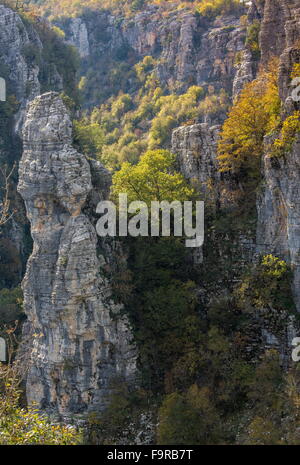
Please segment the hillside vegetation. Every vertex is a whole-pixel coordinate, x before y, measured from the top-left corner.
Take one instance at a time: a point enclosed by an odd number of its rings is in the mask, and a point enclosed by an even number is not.
[[[212,18],[222,14],[226,14],[234,12],[242,12],[246,2],[238,0],[190,0],[186,1],[174,0],[85,0],[85,2],[80,2],[73,0],[64,0],[59,3],[53,0],[36,0],[34,3],[38,11],[51,18],[55,18],[63,16],[77,16],[81,14],[86,10],[95,10],[108,9],[114,11],[115,14],[121,14],[128,17],[138,12],[143,10],[146,6],[155,5],[163,7],[166,11],[170,10],[186,8],[192,9],[205,17]]]

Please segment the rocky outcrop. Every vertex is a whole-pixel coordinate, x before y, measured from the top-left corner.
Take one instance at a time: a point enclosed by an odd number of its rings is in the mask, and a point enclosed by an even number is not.
[[[284,50],[295,45],[299,39],[300,31],[300,8],[298,0],[265,0],[263,8],[261,0],[254,0],[254,5],[255,3],[262,13],[262,19],[260,37],[260,46],[262,54],[262,62],[265,63],[274,56],[280,56]]]
[[[300,27],[300,6],[298,0],[265,0],[263,7],[261,2],[256,0],[252,4],[260,8],[261,16],[260,46],[261,52],[261,60],[263,64],[267,63],[274,57],[280,57],[279,74],[278,83],[281,100],[285,103],[285,111],[289,112],[293,110],[293,105],[291,101],[285,102],[289,97],[291,91],[290,86],[291,79],[290,79],[293,63],[300,62],[300,51],[299,47]]]
[[[219,136],[220,126],[210,127],[205,123],[188,126],[183,126],[173,131],[172,138],[172,152],[176,154],[180,170],[185,177],[192,183],[196,184],[200,187],[200,191],[204,194],[211,192],[209,188],[216,184],[221,179],[217,169],[217,144]]]
[[[14,94],[19,104],[19,108],[15,118],[15,130],[18,134],[21,132],[23,120],[28,102],[41,93],[40,72],[39,62],[31,57],[41,55],[43,45],[41,40],[32,23],[26,22],[14,11],[0,4],[0,73],[7,80],[8,92]],[[53,86],[56,90],[63,90],[62,79],[53,65],[53,75],[51,79]]]
[[[76,46],[79,52],[81,58],[89,57],[90,53],[90,50],[88,36],[87,28],[85,22],[80,18],[74,18],[70,24],[70,40],[69,38],[70,43]]]
[[[34,244],[33,252],[28,262],[26,274],[23,281],[24,299],[24,309],[28,319],[24,332],[24,341],[31,337],[30,352],[30,366],[27,379],[27,397],[30,404],[36,402],[40,408],[56,412],[63,416],[81,414],[104,407],[113,382],[119,380],[132,380],[135,368],[134,350],[130,344],[131,333],[125,320],[118,315],[120,308],[112,303],[110,286],[103,274],[103,256],[101,263],[97,255],[99,245],[94,227],[83,210],[88,200],[93,203],[93,177],[103,173],[103,186],[107,186],[108,172],[99,166],[93,166],[93,176],[88,161],[71,146],[72,127],[66,108],[56,93],[47,93],[35,99],[30,105],[23,130],[24,153],[20,164],[18,190],[24,199]]]
[[[252,81],[255,77],[256,73],[255,74],[256,69],[255,64],[253,60],[253,57],[250,50],[246,49],[242,53],[242,58],[240,63],[237,67],[237,71],[235,77],[234,77],[232,93],[234,98],[238,96],[243,89],[246,84]]]
[[[273,158],[267,148],[267,144],[271,141],[266,139],[266,152],[263,161],[263,173],[264,183],[263,188],[257,202],[258,215],[257,242],[258,251],[262,253],[272,253],[286,259],[292,266],[294,277],[293,289],[297,308],[300,312],[300,215],[299,190],[300,168],[299,160],[300,146],[300,139],[294,144],[292,150],[284,156],[279,158]]]
[[[286,46],[285,23],[286,15],[288,11],[288,6],[286,9],[286,0],[265,0],[261,24],[260,39],[261,59],[263,63],[267,63],[271,57],[280,55]],[[262,2],[254,2],[258,4]],[[276,31],[276,34],[273,32]]]
[[[0,61],[3,72],[5,78],[9,80],[17,99],[21,104],[21,110],[17,116],[16,128],[17,132],[20,127],[22,119],[20,115],[26,106],[27,101],[40,94],[40,84],[38,79],[39,67],[34,63],[28,63],[26,60],[26,50],[33,48],[41,49],[42,45],[40,40],[34,29],[31,27],[26,28],[22,20],[19,15],[10,9],[0,5],[0,42],[1,46],[0,53]]]
[[[215,207],[219,202],[219,186],[220,176],[217,169],[217,143],[219,136],[220,126],[215,126],[211,127],[205,123],[188,126],[183,126],[174,130],[172,134],[172,151],[177,157],[177,161],[178,169],[197,191],[199,192],[201,199],[208,202]],[[192,253],[193,263],[198,264],[203,262],[203,247],[193,249]]]
[[[123,25],[123,34],[127,37],[130,45],[140,56],[151,55],[155,57],[159,54],[160,62],[157,68],[158,74],[163,84],[167,83],[173,87],[179,83],[184,88],[193,84],[204,86],[215,85],[216,89],[224,88],[231,91],[232,81],[236,71],[234,66],[236,53],[244,49],[245,30],[240,26],[239,19],[234,17],[227,17],[218,20],[213,24],[209,24],[202,18],[197,18],[191,11],[175,11],[171,13],[162,21],[158,10],[155,17],[152,12],[146,11],[136,16],[133,23]]]

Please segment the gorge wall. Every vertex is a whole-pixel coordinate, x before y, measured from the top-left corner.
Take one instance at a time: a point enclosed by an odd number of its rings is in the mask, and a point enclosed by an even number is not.
[[[300,309],[300,289],[299,252],[300,248],[299,221],[300,214],[298,197],[299,171],[298,161],[300,147],[299,138],[294,143],[291,153],[280,159],[274,159],[269,152],[269,144],[270,140],[266,140],[262,171],[263,185],[257,201],[258,220],[257,226],[256,244],[258,253],[272,253],[277,254],[288,261],[292,265],[294,272],[294,292],[297,308]],[[272,57],[276,56],[280,59],[278,84],[282,103],[282,114],[286,118],[299,109],[299,103],[292,101],[291,94],[293,89],[290,85],[293,65],[300,62],[299,40],[300,32],[300,7],[298,1],[276,1],[267,0],[264,2],[254,1],[247,15],[251,20],[259,19],[261,26],[259,40],[262,63],[267,63]],[[220,177],[217,172],[216,161],[216,148],[218,136],[218,130],[214,127],[210,128],[206,125],[184,126],[174,131],[173,136],[172,150],[178,154],[180,166],[183,173],[188,179],[199,179],[202,185],[212,180],[216,184],[220,183]],[[242,63],[233,82],[233,89],[238,87],[237,81],[247,62],[248,52],[246,48],[243,56],[246,61]],[[219,177],[219,181],[214,178]]]
[[[38,47],[42,47],[40,40],[32,27],[27,29],[19,16],[10,9],[0,5],[0,41],[1,45],[0,56],[0,76],[6,79],[7,93],[9,97],[13,93],[16,102],[20,102],[20,107],[12,109],[17,113],[12,117],[7,115],[1,110],[1,130],[0,157],[2,164],[6,163],[11,167],[14,161],[19,159],[21,151],[21,145],[17,134],[20,130],[27,102],[32,98],[40,94],[40,84],[38,78],[38,66],[28,63],[24,55],[24,50],[33,43]],[[5,229],[5,237],[1,241],[1,259],[2,265],[1,280],[2,286],[16,285],[20,281],[24,270],[23,263],[27,253],[24,227],[25,217],[22,202],[16,198],[15,206],[18,210],[18,220],[16,216],[10,221],[10,227]]]
[[[55,23],[65,31],[67,41],[77,47],[82,58],[81,73],[87,81],[83,90],[85,95],[84,105],[89,106],[97,104],[108,95],[116,93],[121,89],[125,92],[135,92],[136,88],[133,77],[130,73],[134,64],[140,61],[147,55],[156,59],[155,71],[162,85],[176,92],[186,90],[190,85],[213,86],[217,92],[222,88],[231,92],[232,84],[237,72],[237,55],[245,49],[246,28],[240,24],[239,16],[230,15],[220,18],[213,22],[193,13],[189,8],[173,9],[167,5],[148,5],[146,9],[130,18],[115,17],[110,11],[85,13],[76,18],[56,19]],[[241,88],[242,83],[252,79],[253,71],[251,58],[248,53],[235,85],[236,90]],[[93,92],[92,86],[97,86],[98,93]]]
[[[262,173],[263,181],[262,192],[258,197],[257,208],[258,214],[257,237],[257,247],[260,252],[267,250],[284,258],[292,265],[294,276],[293,291],[298,312],[300,308],[300,263],[299,259],[300,241],[300,224],[299,219],[300,211],[298,187],[300,176],[299,167],[300,139],[297,135],[290,152],[279,158],[274,158],[270,152],[269,144],[273,137],[267,137],[265,143],[265,153],[262,163]],[[294,65],[300,63],[299,37],[300,33],[300,6],[298,1],[274,2],[266,1],[263,16],[260,38],[263,62],[267,61],[273,55],[278,56],[280,61],[278,83],[280,95],[282,102],[282,114],[284,118],[291,116],[294,112],[299,110],[299,102],[292,101],[291,92],[295,88],[291,86],[291,76]],[[275,30],[279,32],[275,34],[270,31]]]
[[[125,318],[120,316],[121,307],[113,303],[111,285],[104,272],[105,263],[112,259],[111,244],[100,241],[95,232],[95,207],[99,198],[106,198],[110,183],[110,174],[97,162],[89,160],[72,147],[72,126],[66,107],[56,92],[44,93],[38,64],[27,60],[23,51],[33,42],[40,51],[43,46],[38,34],[10,9],[0,6],[0,44],[13,43],[13,53],[6,53],[6,45],[0,51],[0,59],[10,70],[9,82],[21,104],[13,120],[14,135],[23,132],[23,155],[20,164],[18,190],[24,200],[34,245],[23,283],[25,312],[28,319],[24,326],[24,340],[28,345],[31,360],[27,383],[27,396],[29,403],[37,402],[40,408],[67,417],[105,408],[114,381],[134,382],[136,355],[131,343],[132,335]],[[235,14],[210,21],[184,8],[161,15],[163,7],[152,5],[130,18],[118,18],[110,11],[86,12],[79,17],[56,20],[56,24],[64,30],[67,42],[76,46],[81,56],[80,76],[86,79],[83,85],[83,106],[89,108],[122,91],[133,95],[138,91],[130,70],[144,57],[150,55],[156,59],[155,69],[160,82],[171,92],[180,92],[195,84],[218,91],[223,88],[235,99],[245,84],[255,78],[260,60],[254,56],[246,40],[247,29]],[[238,257],[229,273],[230,278],[225,285],[221,277],[215,277],[214,297],[223,295],[226,284],[230,286],[239,280],[240,269],[257,261],[257,255],[273,253],[291,264],[294,274],[293,288],[296,306],[300,309],[300,205],[298,199],[300,140],[295,141],[291,153],[279,160],[270,157],[267,140],[262,166],[262,184],[257,201],[257,231],[237,231],[230,245],[228,256],[224,251],[222,241],[226,234],[215,236],[213,245],[220,253],[219,261],[228,265],[230,253]],[[295,43],[300,36],[299,2],[295,0],[258,1],[253,1],[248,13],[248,21],[260,23],[259,43],[262,63],[266,63],[273,54],[280,58],[279,84],[283,117],[299,108],[290,98],[290,76],[293,64],[300,62],[299,46]],[[199,190],[215,209],[235,207],[228,200],[224,201],[222,188],[228,180],[218,172],[217,146],[222,115],[217,122],[207,119],[201,123],[180,127],[173,132],[172,151],[177,154],[180,170]],[[295,321],[285,313],[272,310],[266,315],[263,310],[253,316],[246,356],[256,350],[260,357],[263,348],[277,347],[287,366],[290,358],[291,340],[297,334]],[[49,88],[59,91],[63,90],[63,80],[55,66],[48,77]],[[213,296],[199,284],[204,302]],[[211,267],[209,261],[204,253],[204,266]],[[26,116],[24,109],[31,100]]]

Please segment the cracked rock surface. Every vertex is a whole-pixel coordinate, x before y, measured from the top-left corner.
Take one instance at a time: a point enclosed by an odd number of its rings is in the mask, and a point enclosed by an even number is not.
[[[135,366],[135,352],[130,343],[131,333],[126,320],[118,315],[120,308],[112,302],[110,284],[103,275],[97,254],[98,240],[93,223],[82,210],[93,190],[91,168],[86,158],[71,146],[72,125],[67,110],[57,93],[49,92],[31,101],[23,129],[24,151],[20,165],[18,190],[25,201],[27,214],[31,224],[31,230],[34,246],[23,282],[24,298],[24,309],[28,319],[24,329],[24,339],[30,353],[30,366],[27,379],[27,395],[29,404],[36,403],[40,408],[55,412],[64,417],[103,408],[111,391],[111,384],[116,380],[130,381],[134,378]],[[98,169],[96,175],[105,174],[103,169]]]

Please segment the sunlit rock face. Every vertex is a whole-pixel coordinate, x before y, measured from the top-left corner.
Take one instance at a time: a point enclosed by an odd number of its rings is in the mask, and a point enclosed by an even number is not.
[[[18,189],[25,202],[27,214],[30,221],[34,246],[23,282],[24,298],[24,309],[28,319],[24,329],[24,340],[30,353],[30,365],[27,380],[27,397],[30,404],[35,402],[41,408],[66,416],[81,414],[104,407],[113,382],[119,380],[132,382],[135,370],[134,348],[130,345],[131,335],[126,320],[118,315],[120,308],[112,303],[110,284],[104,277],[97,254],[98,240],[92,222],[82,209],[93,197],[98,198],[91,181],[93,177],[102,176],[103,185],[107,184],[108,174],[104,168],[93,169],[93,176],[88,160],[71,146],[72,125],[67,111],[58,94],[51,92],[38,97],[30,104],[23,130],[24,151],[20,165]]]
[[[262,175],[263,181],[258,195],[257,208],[258,213],[257,236],[257,248],[260,253],[273,253],[287,260],[292,266],[294,278],[293,289],[296,307],[300,312],[300,212],[299,191],[300,169],[299,161],[300,149],[300,142],[299,137],[294,143],[291,150],[280,157],[273,158],[270,152],[270,146],[277,135],[265,137],[265,151],[262,162]],[[300,63],[300,55],[298,39],[300,34],[300,8],[299,1],[293,0],[266,0],[262,13],[260,43],[262,54],[262,62],[267,63],[274,55],[279,61],[279,76],[278,80],[279,92],[282,102],[282,114],[285,118],[291,115],[294,111],[299,110],[299,104],[292,99],[291,75],[294,63]]]

